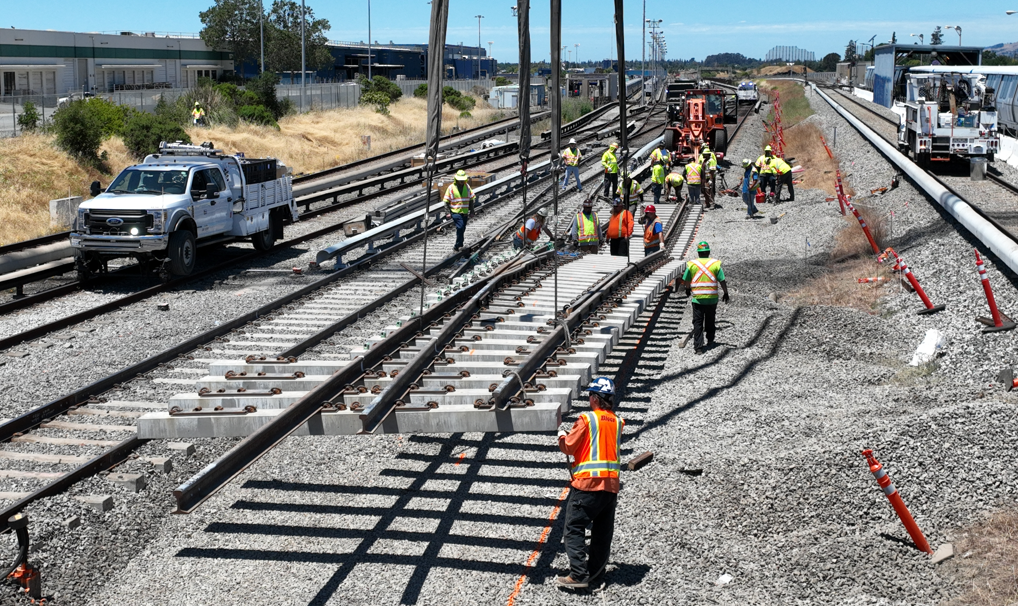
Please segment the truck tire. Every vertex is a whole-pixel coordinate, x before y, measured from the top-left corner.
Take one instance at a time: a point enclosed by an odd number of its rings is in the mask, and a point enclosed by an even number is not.
[[[95,254],[77,250],[74,255],[76,276],[79,282],[86,282],[101,269],[101,264]]]
[[[169,270],[172,275],[186,276],[192,274],[196,261],[196,244],[194,234],[187,230],[179,230],[170,234],[167,256],[169,260]]]
[[[252,235],[252,242],[256,250],[264,252],[269,250],[274,246],[276,229],[275,222],[279,221],[277,214],[274,212],[270,212],[268,225],[265,230],[256,233]]]
[[[717,130],[715,133],[714,144],[712,147],[712,151],[716,153],[727,153],[727,145],[728,139],[726,130]]]
[[[663,140],[666,150],[670,152],[676,150],[676,143],[675,139],[676,135],[676,131],[671,129],[666,129],[663,136]]]

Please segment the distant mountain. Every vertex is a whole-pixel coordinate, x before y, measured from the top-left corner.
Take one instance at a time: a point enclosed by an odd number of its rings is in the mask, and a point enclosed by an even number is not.
[[[1010,54],[1018,52],[1018,42],[1013,42],[1009,43],[1000,43],[992,46],[986,47],[986,50],[990,50],[998,54]]]

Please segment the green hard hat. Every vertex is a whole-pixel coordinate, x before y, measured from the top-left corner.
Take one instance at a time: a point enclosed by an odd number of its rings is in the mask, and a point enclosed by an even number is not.
[[[700,241],[697,246],[697,251],[700,252],[708,252],[710,251],[710,247],[707,241]]]

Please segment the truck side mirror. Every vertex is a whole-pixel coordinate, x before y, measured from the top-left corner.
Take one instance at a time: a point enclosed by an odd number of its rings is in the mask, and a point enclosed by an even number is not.
[[[214,182],[212,182],[207,185],[205,194],[207,199],[214,199],[218,198],[219,190],[219,186]]]
[[[99,181],[93,181],[90,186],[90,194],[93,198],[101,194],[101,185]]]

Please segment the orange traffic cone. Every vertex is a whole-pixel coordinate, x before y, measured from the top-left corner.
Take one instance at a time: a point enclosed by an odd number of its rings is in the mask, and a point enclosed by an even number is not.
[[[890,479],[880,463],[876,460],[871,448],[861,452],[868,462],[871,471],[899,517],[916,546],[919,550],[929,554],[934,553]]]
[[[1018,378],[1015,378],[1013,369],[1009,368],[1006,368],[998,375],[997,380],[1004,385],[1006,391],[1010,392],[1018,387]]]
[[[984,291],[991,313],[991,318],[977,316],[976,321],[984,324],[988,327],[983,329],[984,333],[1005,331],[1014,329],[1017,325],[1013,321],[998,310],[985,267],[977,249],[975,252],[978,271]]]

